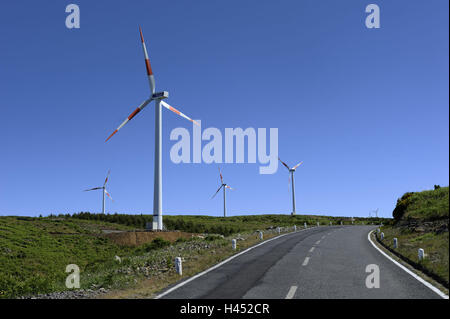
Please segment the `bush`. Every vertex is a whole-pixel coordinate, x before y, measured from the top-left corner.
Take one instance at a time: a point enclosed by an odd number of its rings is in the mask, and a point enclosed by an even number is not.
[[[395,208],[393,212],[393,216],[396,222],[398,222],[403,216],[406,211],[407,208],[410,203],[410,200],[411,196],[415,193],[411,192],[407,192],[409,193],[405,193],[401,198],[397,200],[397,203]]]
[[[212,241],[217,240],[222,238],[221,236],[217,235],[209,235],[205,237],[205,240],[208,241]]]
[[[137,248],[136,250],[138,253],[141,252],[150,252],[150,251],[166,247],[167,246],[171,245],[172,244],[168,241],[158,237],[159,238],[155,238],[152,242],[144,244]]]

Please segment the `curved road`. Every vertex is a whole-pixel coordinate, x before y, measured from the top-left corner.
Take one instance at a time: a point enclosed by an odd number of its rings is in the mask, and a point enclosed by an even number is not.
[[[441,297],[408,274],[374,248],[368,240],[367,235],[375,226],[340,226],[328,227],[324,226],[296,232],[271,241],[253,249],[239,256],[217,268],[161,296],[163,298],[194,299],[238,299],[243,298],[272,299],[365,298],[404,298],[408,299],[415,298],[428,299]],[[378,265],[380,273],[380,288],[366,288],[366,278],[371,274],[365,272],[368,264]]]

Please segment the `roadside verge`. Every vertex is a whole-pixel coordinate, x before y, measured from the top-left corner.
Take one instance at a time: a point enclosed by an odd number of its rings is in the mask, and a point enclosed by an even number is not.
[[[430,277],[416,269],[402,260],[398,257],[394,255],[376,241],[374,233],[375,230],[371,230],[368,234],[368,239],[372,246],[376,249],[383,255],[395,264],[417,280],[437,294],[444,299],[449,299],[448,290]]]

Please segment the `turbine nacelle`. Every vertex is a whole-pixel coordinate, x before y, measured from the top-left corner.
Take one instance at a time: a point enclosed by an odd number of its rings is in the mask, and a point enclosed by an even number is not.
[[[151,99],[152,100],[160,99],[164,99],[169,97],[169,92],[165,91],[161,91],[163,92],[159,92],[152,94]]]

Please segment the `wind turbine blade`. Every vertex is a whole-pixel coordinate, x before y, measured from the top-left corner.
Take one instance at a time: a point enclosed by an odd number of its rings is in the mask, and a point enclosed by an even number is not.
[[[234,189],[227,185],[225,187],[231,190],[235,190]]]
[[[114,201],[111,196],[107,191],[105,188],[105,193],[114,203]]]
[[[299,163],[292,168],[295,169],[303,163],[303,161]]]
[[[155,92],[155,80],[151,67],[148,54],[145,43],[141,27],[139,27],[140,35],[141,40],[144,54],[145,58],[145,62],[146,66],[147,74],[149,82],[150,89],[152,96]]]
[[[224,185],[222,184],[216,192],[211,198],[212,199],[213,199]]]
[[[110,170],[108,170],[107,176],[104,183],[103,187],[105,187],[106,184],[108,180],[110,174]]]
[[[151,99],[147,99],[149,100],[144,101],[141,105],[130,114],[127,118],[105,141],[106,142],[124,126],[129,121],[137,114],[143,109],[147,106],[147,104],[151,102]]]
[[[175,113],[192,122],[197,125],[199,125],[196,121],[190,118],[184,114],[168,104],[164,101],[161,100],[161,104],[168,109]]]
[[[103,189],[103,187],[95,187],[95,188],[84,190],[85,191],[90,191],[94,190]]]
[[[290,170],[289,166],[285,163],[283,161],[282,162],[280,158],[278,158],[281,163],[289,170]]]
[[[223,185],[223,177],[219,166],[218,170],[219,168],[219,173],[221,182]]]

